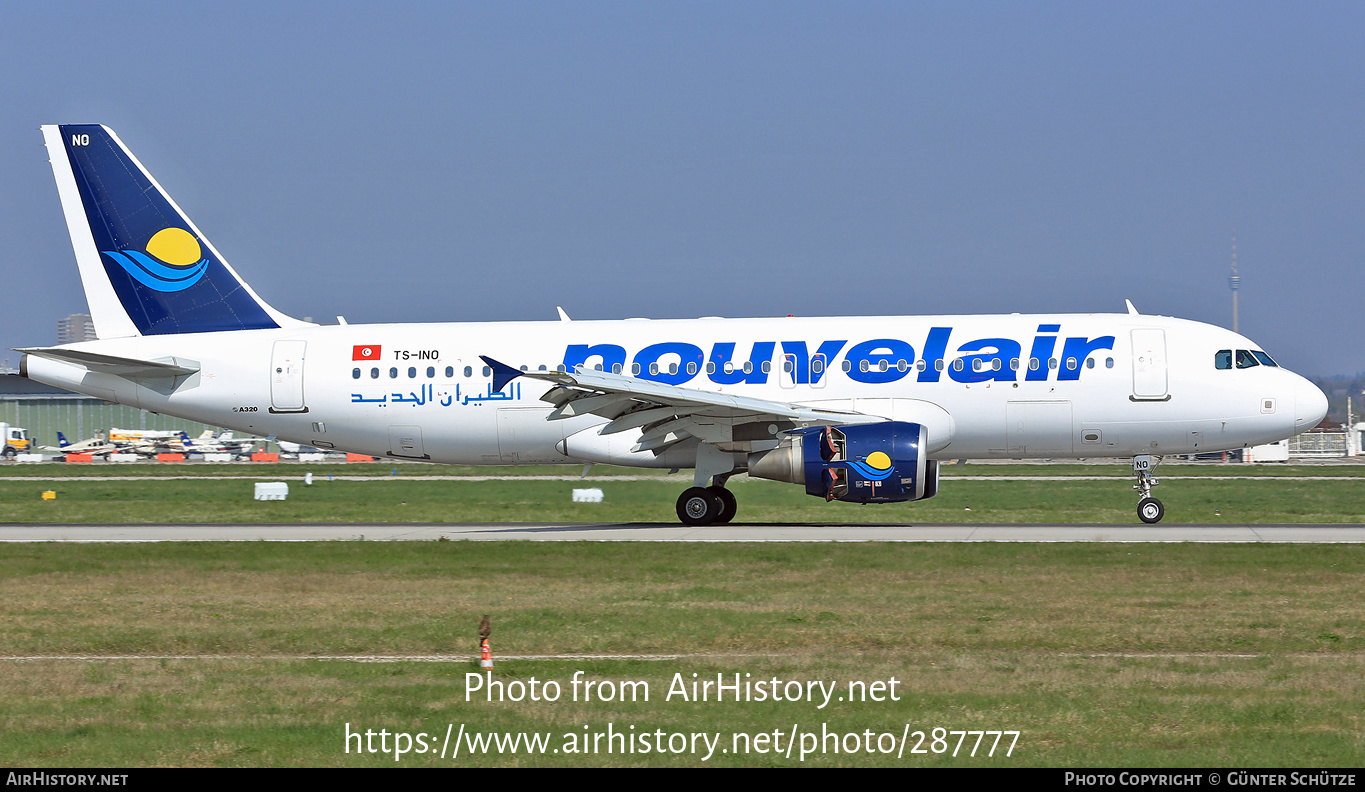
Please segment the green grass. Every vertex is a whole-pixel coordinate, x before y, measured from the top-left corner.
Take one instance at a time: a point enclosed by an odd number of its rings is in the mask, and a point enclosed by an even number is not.
[[[300,477],[311,471],[315,477],[338,476],[399,476],[579,476],[582,465],[482,466],[425,464],[379,460],[372,463],[208,463],[195,461],[180,463],[137,462],[133,463],[46,463],[40,464],[0,462],[0,478],[193,476],[198,477]],[[1365,478],[1365,465],[1326,463],[1297,463],[1237,464],[1168,462],[1158,466],[1158,476],[1174,478],[1190,476],[1238,477],[1243,476],[1301,477],[1321,476]],[[1128,460],[1094,460],[1088,463],[1018,462],[973,462],[963,465],[945,463],[941,468],[943,478],[990,476],[1104,476],[1133,478]],[[667,471],[600,465],[591,468],[591,478],[629,476],[668,476]]]
[[[13,766],[389,766],[394,756],[345,753],[344,727],[445,736],[445,728],[549,733],[554,748],[584,728],[722,734],[801,731],[900,735],[906,729],[1017,729],[1022,733],[1012,757],[927,754],[870,754],[717,754],[703,764],[726,766],[1118,766],[1357,767],[1365,763],[1365,548],[1356,545],[880,544],[324,543],[0,544],[0,655],[191,655],[197,659],[0,661],[0,761]],[[688,481],[419,481],[413,476],[456,472],[565,474],[569,469],[467,469],[404,465],[381,481],[325,481],[325,467],[223,465],[220,474],[291,478],[288,502],[254,502],[250,480],[91,481],[112,466],[71,467],[70,481],[0,481],[0,520],[73,522],[458,521],[675,522],[671,504]],[[937,499],[870,507],[824,503],[787,484],[736,479],[742,522],[1134,522],[1132,485],[1121,466],[967,465],[947,474],[1114,475],[1114,481],[946,481]],[[1168,520],[1186,522],[1365,522],[1365,506],[1354,481],[1306,481],[1303,475],[1352,475],[1350,466],[1190,466],[1189,474],[1284,475],[1272,481],[1180,479],[1187,470],[1162,467]],[[648,682],[650,702],[466,702],[466,673],[475,671],[476,624],[491,613],[498,680],[569,682],[576,670],[595,680]],[[900,702],[665,702],[673,675],[836,682],[897,680]],[[697,766],[699,754],[481,754],[459,758],[407,754],[404,766]],[[459,655],[454,662],[367,664],[302,658],[340,654]],[[676,660],[507,660],[521,654],[668,654]],[[605,504],[572,504],[571,488],[602,486]],[[136,475],[220,467],[187,465],[121,468]],[[395,466],[348,465],[343,474],[390,473]],[[310,468],[320,480],[307,488],[296,477]],[[55,465],[3,470],[52,474]]]
[[[310,544],[7,545],[0,548],[0,645],[5,655],[230,655],[221,659],[0,662],[0,761],[10,765],[394,765],[393,756],[345,754],[344,726],[445,735],[445,728],[549,732],[560,747],[566,734],[616,730],[714,733],[812,731],[902,733],[902,729],[1016,729],[1023,732],[1012,757],[808,755],[813,766],[1361,766],[1365,755],[1365,611],[1365,547],[1312,545],[862,544],[339,543]],[[804,681],[897,680],[900,702],[689,702],[664,699],[674,674]],[[477,623],[491,614],[497,680],[558,680],[565,695],[557,702],[465,701],[466,672],[474,671]],[[701,757],[685,755],[405,756],[400,764],[418,766],[695,766]],[[569,684],[576,670],[593,680],[648,682],[649,702],[573,702]],[[355,654],[463,655],[455,662],[374,664],[261,657]],[[682,654],[677,660],[507,661],[509,654]],[[796,766],[797,757],[724,754],[705,764]]]
[[[288,501],[262,503],[252,500],[253,480],[200,478],[168,480],[92,480],[83,476],[61,481],[0,480],[0,523],[202,522],[207,523],[324,522],[464,523],[473,522],[676,522],[675,500],[691,481],[678,477],[639,481],[596,479],[585,481],[499,480],[495,481],[419,480],[401,474],[376,481],[329,480],[318,474],[312,487],[291,476]],[[808,496],[797,486],[740,477],[731,482],[740,504],[738,523],[1135,523],[1136,496],[1128,479],[1057,481],[943,480],[939,496],[922,502],[872,505],[829,503]],[[1168,522],[1218,523],[1365,523],[1365,499],[1358,481],[1314,481],[1290,476],[1267,481],[1167,479],[1154,493],[1165,502]],[[571,490],[583,486],[602,487],[606,498],[602,504],[573,503]],[[54,501],[41,500],[47,489],[57,493]]]

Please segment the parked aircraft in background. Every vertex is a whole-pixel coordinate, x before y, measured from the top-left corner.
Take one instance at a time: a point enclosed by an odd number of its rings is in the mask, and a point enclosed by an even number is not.
[[[74,443],[69,442],[62,432],[57,431],[58,447],[42,446],[40,450],[64,453],[72,453],[96,455],[105,455],[118,451],[118,445],[99,438],[95,438],[84,440]]]
[[[589,321],[470,323],[318,326],[286,316],[260,299],[110,130],[94,125],[42,127],[98,340],[23,351],[22,375],[110,401],[311,446],[395,458],[462,464],[585,463],[695,469],[693,485],[678,498],[677,515],[690,525],[730,521],[738,508],[726,482],[738,473],[793,483],[826,500],[877,503],[920,500],[936,494],[940,459],[1133,458],[1142,520],[1160,521],[1165,509],[1151,494],[1152,469],[1161,456],[1233,449],[1272,442],[1315,426],[1326,413],[1326,398],[1311,382],[1282,368],[1252,340],[1214,325],[1137,313],[1035,315]]]

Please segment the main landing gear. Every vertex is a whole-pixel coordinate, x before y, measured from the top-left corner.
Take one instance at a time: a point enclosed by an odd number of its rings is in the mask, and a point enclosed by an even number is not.
[[[1159,462],[1159,458],[1154,459],[1149,455],[1141,455],[1134,458],[1133,468],[1139,482],[1134,485],[1134,489],[1139,490],[1141,494],[1137,509],[1139,518],[1145,523],[1152,524],[1159,522],[1164,517],[1164,507],[1161,501],[1151,496],[1152,487],[1160,483],[1153,475],[1155,469]]]
[[[696,526],[729,523],[737,512],[737,502],[734,495],[721,484],[707,487],[693,487],[683,492],[677,502],[677,514],[683,523]]]

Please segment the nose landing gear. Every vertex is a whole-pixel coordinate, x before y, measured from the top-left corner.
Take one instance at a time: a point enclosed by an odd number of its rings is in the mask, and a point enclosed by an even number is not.
[[[1139,455],[1133,459],[1133,469],[1137,477],[1137,483],[1133,487],[1141,493],[1137,509],[1139,518],[1145,523],[1152,524],[1159,522],[1164,517],[1164,506],[1161,501],[1151,496],[1152,487],[1160,483],[1153,475],[1155,469],[1159,461],[1158,457],[1155,461],[1151,455]]]

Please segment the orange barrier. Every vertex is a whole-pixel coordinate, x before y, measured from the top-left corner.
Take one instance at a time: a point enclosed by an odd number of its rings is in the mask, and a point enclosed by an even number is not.
[[[185,458],[184,454],[174,453],[158,453],[155,459],[159,462],[183,462]]]
[[[375,458],[371,456],[351,453],[346,453],[346,462],[374,462]]]
[[[256,462],[279,462],[279,453],[268,453],[256,452],[251,454],[251,461]]]
[[[70,453],[65,455],[65,459],[67,463],[88,463],[93,462],[94,457],[90,454],[84,454]]]

